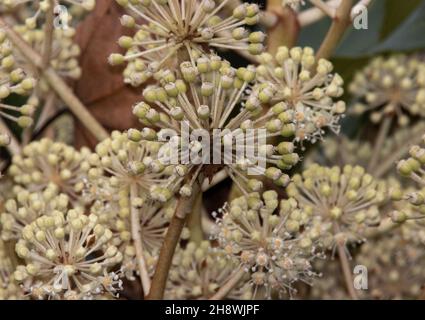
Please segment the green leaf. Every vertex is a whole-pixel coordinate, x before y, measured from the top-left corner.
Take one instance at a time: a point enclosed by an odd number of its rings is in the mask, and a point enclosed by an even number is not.
[[[401,5],[400,0],[386,0],[384,19],[381,29],[380,34],[380,38],[383,39],[387,38],[392,32],[396,30],[399,25],[403,22],[422,1],[420,0],[415,0],[403,1]]]
[[[422,2],[400,26],[388,37],[381,43],[370,50],[368,54],[374,54],[389,51],[408,51],[421,49],[425,48],[425,2]]]

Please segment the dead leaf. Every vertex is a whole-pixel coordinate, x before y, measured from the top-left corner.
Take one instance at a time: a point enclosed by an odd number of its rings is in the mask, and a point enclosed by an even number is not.
[[[100,123],[108,130],[125,130],[131,127],[138,126],[138,122],[131,112],[131,106],[141,99],[141,89],[134,89],[124,84],[122,74],[122,67],[113,67],[108,64],[107,59],[110,54],[116,52],[123,52],[117,43],[118,38],[125,34],[129,34],[129,30],[121,26],[119,19],[124,12],[122,8],[113,0],[98,1],[94,10],[77,28],[76,42],[81,49],[80,65],[82,69],[82,77],[74,83],[74,90],[76,94]],[[77,122],[75,142],[77,147],[85,145],[93,148],[97,141],[81,124]]]

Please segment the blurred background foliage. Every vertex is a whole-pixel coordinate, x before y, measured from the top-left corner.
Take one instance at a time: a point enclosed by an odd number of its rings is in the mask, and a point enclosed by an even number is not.
[[[346,83],[349,83],[354,73],[365,65],[373,55],[395,52],[411,52],[425,49],[425,0],[409,0],[405,1],[395,0],[374,0],[368,9],[368,29],[362,29],[358,30],[353,27],[347,31],[332,60],[338,73],[343,77]],[[323,19],[301,30],[298,44],[302,46],[311,46],[315,49],[317,49],[324,37],[331,23],[330,19]]]

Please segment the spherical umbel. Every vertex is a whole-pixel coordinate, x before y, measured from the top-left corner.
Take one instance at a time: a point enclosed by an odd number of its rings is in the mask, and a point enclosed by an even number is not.
[[[228,17],[224,16],[224,7],[228,1],[202,0],[180,0],[171,2],[165,1],[144,1],[136,3],[128,0],[117,0],[119,4],[126,8],[130,15],[124,15],[121,19],[122,25],[136,30],[133,37],[125,36],[121,37],[118,42],[121,47],[126,50],[125,55],[112,54],[108,61],[113,65],[127,64],[124,74],[125,82],[135,86],[139,86],[163,68],[173,68],[177,63],[177,56],[185,56],[193,64],[202,55],[216,49],[246,51],[252,54],[260,54],[264,49],[263,43],[265,36],[262,32],[249,32],[246,27],[257,23],[259,19],[259,5],[244,3],[235,8],[232,15]],[[138,20],[146,21],[146,24],[138,24]]]

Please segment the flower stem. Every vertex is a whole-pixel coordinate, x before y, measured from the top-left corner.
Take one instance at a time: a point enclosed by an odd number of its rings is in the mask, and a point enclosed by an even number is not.
[[[374,170],[376,166],[379,159],[380,152],[382,151],[383,144],[388,134],[389,130],[391,126],[392,118],[388,116],[387,116],[381,124],[379,130],[378,134],[376,138],[373,150],[373,153],[368,165],[368,172],[374,172]]]
[[[240,269],[236,271],[230,279],[208,300],[220,300],[226,297],[230,292],[239,282],[242,278],[244,276],[245,272],[242,267]]]
[[[391,231],[401,226],[403,224],[401,223],[397,223],[393,222],[391,218],[388,217],[382,221],[380,225],[372,230],[368,230],[365,234],[365,235],[368,239],[375,238],[379,237],[386,234]],[[388,216],[389,214],[388,213],[383,215],[384,216]]]
[[[337,245],[338,254],[346,285],[348,291],[350,295],[352,300],[358,300],[357,294],[355,290],[353,285],[353,281],[349,263],[344,244],[338,242]]]
[[[204,239],[204,232],[202,228],[202,204],[203,206],[202,197],[202,192],[199,192],[194,202],[193,208],[191,212],[188,217],[187,225],[190,231],[190,240],[198,244],[200,244]]]
[[[330,58],[333,53],[337,47],[345,32],[351,23],[351,10],[353,6],[353,0],[342,0],[338,8],[336,9],[332,24],[316,55],[317,60],[322,58],[326,59]]]
[[[143,243],[142,241],[140,221],[140,217],[138,209],[134,205],[134,200],[138,195],[138,188],[136,183],[132,183],[130,187],[130,195],[131,217],[131,226],[132,238],[133,242],[136,252],[137,263],[139,270],[140,278],[143,290],[146,296],[149,292],[151,283],[146,264],[146,261],[144,257]]]
[[[152,285],[147,300],[159,300],[163,298],[169,271],[171,267],[173,256],[180,239],[182,230],[183,230],[188,214],[192,211],[193,205],[198,193],[200,193],[200,186],[197,182],[193,184],[192,195],[189,197],[180,197],[177,206],[174,216],[171,220],[162,246],[154,275],[152,281]]]
[[[90,113],[87,109],[75,95],[65,82],[55,71],[52,67],[43,68],[42,61],[42,57],[36,52],[15,32],[9,26],[1,17],[0,19],[0,25],[6,33],[7,37],[22,54],[26,60],[40,71],[42,76],[48,82],[50,86],[86,128],[100,141],[105,139],[108,137],[108,133]]]

